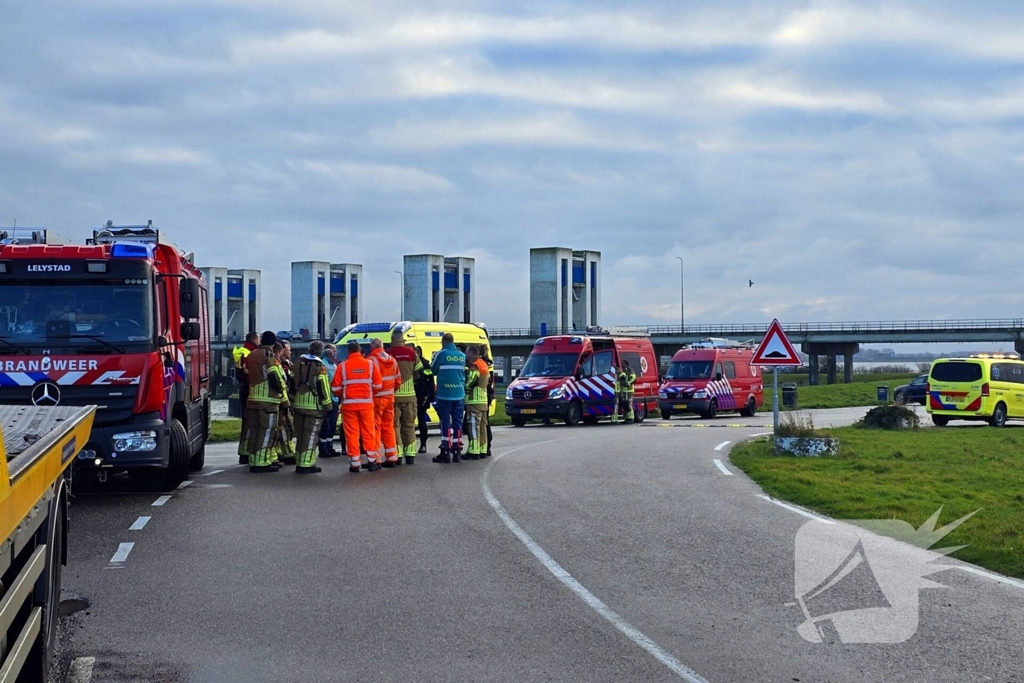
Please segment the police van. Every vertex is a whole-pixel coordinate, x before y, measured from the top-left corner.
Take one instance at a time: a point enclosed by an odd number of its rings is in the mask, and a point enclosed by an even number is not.
[[[929,373],[926,408],[936,426],[944,427],[952,420],[986,421],[993,426],[1003,427],[1008,419],[1024,419],[1024,363],[1017,354],[976,354],[964,359],[942,359],[934,362]]]

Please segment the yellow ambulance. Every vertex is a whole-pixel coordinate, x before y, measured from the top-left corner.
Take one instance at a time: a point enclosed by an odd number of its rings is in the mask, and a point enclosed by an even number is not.
[[[929,376],[927,410],[936,426],[944,427],[952,420],[988,421],[992,426],[1003,427],[1008,419],[1024,418],[1024,363],[1017,354],[976,354],[964,359],[943,359],[933,362]]]
[[[385,348],[390,346],[392,333],[396,329],[402,330],[408,347],[421,347],[425,359],[429,363],[433,357],[442,347],[441,341],[444,334],[449,332],[453,335],[456,345],[477,345],[486,348],[488,357],[493,359],[486,330],[482,325],[457,323],[404,322],[380,322],[352,324],[341,331],[334,342],[338,349],[338,357],[342,360],[346,357],[345,347],[351,341],[358,341],[365,355],[369,353],[371,340],[375,338],[383,340]],[[438,425],[438,417],[431,407],[428,411],[428,417],[431,425]],[[494,415],[495,403],[490,405],[490,414]]]

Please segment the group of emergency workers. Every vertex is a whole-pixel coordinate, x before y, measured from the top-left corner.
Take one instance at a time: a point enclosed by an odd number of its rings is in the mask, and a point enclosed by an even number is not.
[[[314,340],[293,368],[290,346],[270,332],[248,334],[244,344],[232,351],[243,409],[242,432],[238,450],[240,464],[248,464],[251,473],[272,473],[292,464],[300,474],[320,473],[317,457],[341,457],[332,445],[340,416],[342,430],[340,439],[352,473],[414,464],[417,455],[427,452],[427,409],[433,404],[441,422],[441,449],[434,462],[447,463],[488,457],[491,453],[488,414],[494,396],[493,375],[486,350],[472,345],[464,350],[456,347],[450,334],[444,335],[442,350],[427,364],[421,349],[407,346],[402,331],[394,330],[388,350],[380,339],[372,339],[367,355],[357,341],[348,343],[345,360],[338,360],[336,347]],[[462,431],[468,436],[468,452],[462,454]]]

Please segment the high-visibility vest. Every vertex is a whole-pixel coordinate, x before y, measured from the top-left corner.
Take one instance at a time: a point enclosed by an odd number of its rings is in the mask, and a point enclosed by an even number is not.
[[[292,381],[295,398],[293,408],[298,411],[313,414],[324,412],[332,408],[331,392],[328,381],[326,368],[321,360],[314,356],[303,355],[300,359],[297,370],[293,375]]]
[[[376,366],[379,377],[380,387],[374,386],[374,398],[380,398],[393,397],[395,394],[396,383],[400,376],[398,365],[393,358],[382,349],[374,349],[367,358]]]
[[[346,360],[338,364],[332,386],[334,393],[340,397],[342,410],[358,410],[373,409],[373,393],[375,385],[380,388],[380,376],[375,364],[365,358],[358,352],[350,353]]]

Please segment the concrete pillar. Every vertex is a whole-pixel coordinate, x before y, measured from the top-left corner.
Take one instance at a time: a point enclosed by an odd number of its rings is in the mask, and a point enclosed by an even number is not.
[[[504,369],[503,370],[503,384],[507,385],[511,383],[512,377],[512,355],[503,356]]]
[[[832,385],[837,382],[837,355],[833,354],[829,354],[828,357],[827,384]]]
[[[853,383],[853,362],[854,356],[851,352],[844,355],[844,382],[848,384]]]
[[[1024,340],[1016,340],[1015,343],[1015,350],[1017,354],[1024,358]]]
[[[820,382],[820,360],[818,354],[809,354],[809,386],[817,386]]]

